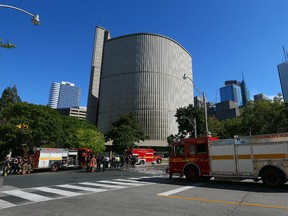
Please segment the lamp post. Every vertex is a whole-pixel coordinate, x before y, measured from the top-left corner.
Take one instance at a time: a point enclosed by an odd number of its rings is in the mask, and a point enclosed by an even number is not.
[[[25,10],[12,6],[8,5],[0,4],[0,7],[9,8],[20,11],[26,14],[27,14],[33,18],[31,20],[33,24],[37,25],[41,24],[40,23],[39,15],[38,14],[34,15],[30,13]]]
[[[204,106],[205,121],[205,125],[206,130],[205,132],[207,138],[209,134],[208,128],[208,124],[207,111],[206,101],[205,97],[205,93],[203,92],[201,93],[194,83],[192,79],[185,74],[184,73],[183,78],[184,80],[189,79],[192,83],[194,87],[201,96],[202,94]]]
[[[197,129],[196,122],[196,118],[193,118],[193,122],[192,123],[191,119],[186,116],[183,116],[183,118],[187,119],[189,122],[194,128],[194,137],[197,138]]]

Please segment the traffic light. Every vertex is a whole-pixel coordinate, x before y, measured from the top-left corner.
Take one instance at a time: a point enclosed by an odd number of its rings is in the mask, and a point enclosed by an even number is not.
[[[28,125],[24,124],[19,124],[15,126],[19,129],[26,129],[24,130],[28,129]]]

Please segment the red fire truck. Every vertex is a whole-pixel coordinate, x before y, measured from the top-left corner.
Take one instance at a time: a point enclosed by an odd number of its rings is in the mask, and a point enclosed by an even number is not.
[[[155,151],[153,149],[141,148],[133,148],[132,151],[133,157],[136,158],[137,162],[136,164],[140,164],[142,165],[146,163],[154,163],[161,164],[162,160],[161,156],[156,156],[154,155]]]
[[[243,137],[236,137],[233,139],[220,139],[211,137],[199,138],[188,138],[172,144],[172,152],[169,160],[169,164],[167,171],[170,175],[171,179],[173,174],[185,175],[187,179],[192,181],[204,179],[216,178],[227,180],[236,180],[253,179],[255,182],[261,180],[266,185],[274,187],[279,187],[286,183],[288,179],[288,133],[282,134],[273,134],[253,136]]]

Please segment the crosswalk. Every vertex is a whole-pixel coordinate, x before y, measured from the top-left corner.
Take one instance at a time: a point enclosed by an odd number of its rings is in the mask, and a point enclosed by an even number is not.
[[[56,185],[45,187],[47,186],[22,189],[16,189],[4,191],[0,192],[0,210],[17,206],[40,202],[49,201],[51,200],[83,195],[87,194],[103,192],[111,190],[115,190],[152,184],[154,182],[144,181],[145,177],[140,177],[138,178],[117,179],[107,180],[101,180],[93,182],[81,182],[73,184],[64,184]]]

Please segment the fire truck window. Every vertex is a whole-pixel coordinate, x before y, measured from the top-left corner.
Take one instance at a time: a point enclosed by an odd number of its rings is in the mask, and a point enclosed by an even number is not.
[[[194,145],[190,145],[190,155],[195,155],[195,146]]]
[[[197,145],[197,153],[200,154],[206,154],[207,152],[207,145],[205,144],[201,144]]]
[[[175,155],[184,155],[184,146],[182,145],[180,146],[175,146]]]

